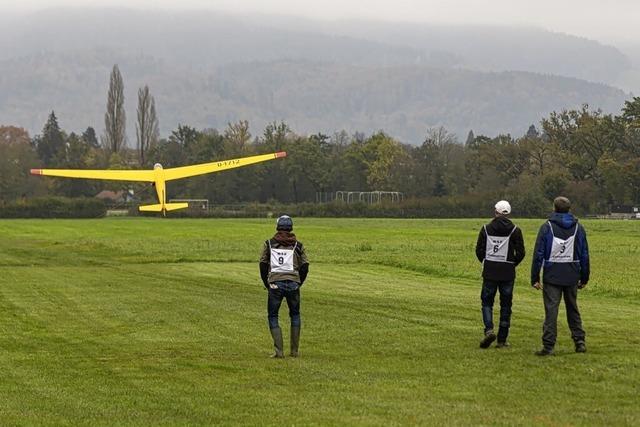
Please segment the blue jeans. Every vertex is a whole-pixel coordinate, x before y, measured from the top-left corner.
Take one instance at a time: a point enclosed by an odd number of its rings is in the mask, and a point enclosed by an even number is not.
[[[493,307],[496,294],[499,289],[500,294],[500,319],[498,337],[498,342],[505,342],[508,336],[512,311],[512,304],[514,281],[492,281],[484,279],[481,293],[482,309],[482,315],[485,329],[485,333],[494,329],[493,318]]]
[[[278,317],[279,310],[283,299],[286,299],[289,310],[289,315],[291,319],[291,327],[299,327],[301,324],[300,307],[300,285],[296,282],[286,280],[288,281],[280,281],[272,283],[278,287],[275,290],[269,287],[268,292],[268,302],[267,306],[269,327],[270,329],[279,328]]]

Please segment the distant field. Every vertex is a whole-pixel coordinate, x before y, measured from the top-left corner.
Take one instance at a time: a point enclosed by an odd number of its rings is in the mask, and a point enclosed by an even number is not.
[[[300,359],[268,360],[271,347],[266,321],[266,296],[258,277],[257,261],[261,243],[273,233],[273,220],[183,220],[113,218],[101,220],[0,220],[0,425],[190,425],[205,424],[342,425],[346,424],[575,425],[638,425],[640,384],[640,221],[585,221],[591,248],[593,279],[580,296],[589,353],[576,355],[561,311],[557,356],[540,360],[531,353],[539,348],[543,310],[541,296],[528,285],[530,255],[540,220],[517,221],[523,228],[528,253],[516,283],[511,349],[477,349],[481,333],[479,264],[473,254],[480,220],[296,219],[296,232],[308,248],[312,271],[303,289],[303,328]],[[281,321],[288,339],[288,318],[284,307]]]

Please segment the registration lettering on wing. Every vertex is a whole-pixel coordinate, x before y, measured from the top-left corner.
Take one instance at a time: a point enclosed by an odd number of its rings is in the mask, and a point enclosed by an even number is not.
[[[238,159],[234,160],[231,160],[219,162],[217,164],[218,167],[225,167],[232,166],[236,166],[240,164],[240,160]]]

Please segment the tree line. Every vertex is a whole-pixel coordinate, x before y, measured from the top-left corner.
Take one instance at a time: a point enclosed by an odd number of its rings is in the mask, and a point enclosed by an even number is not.
[[[135,148],[127,145],[122,76],[115,65],[111,74],[103,134],[99,137],[91,126],[81,133],[68,133],[60,128],[55,112],[51,113],[40,134],[32,137],[21,127],[0,126],[0,202],[43,195],[80,196],[92,197],[103,189],[133,188],[142,197],[153,197],[141,184],[124,185],[116,182],[35,178],[28,175],[29,168],[149,168],[155,163],[171,167],[287,150],[287,159],[170,183],[168,198],[207,198],[213,205],[254,202],[302,203],[316,201],[316,194],[340,191],[400,191],[408,201],[442,198],[484,200],[508,198],[514,206],[514,212],[532,215],[544,214],[555,195],[563,194],[573,199],[581,213],[605,213],[612,205],[640,205],[640,96],[624,102],[619,115],[606,114],[588,107],[552,113],[521,136],[503,135],[493,136],[475,135],[471,130],[463,142],[442,127],[426,129],[423,143],[417,146],[404,144],[382,130],[371,135],[345,133],[299,135],[284,122],[271,122],[257,135],[252,135],[247,120],[230,123],[223,129],[198,129],[181,123],[168,137],[160,138],[154,99],[147,86],[139,89]]]

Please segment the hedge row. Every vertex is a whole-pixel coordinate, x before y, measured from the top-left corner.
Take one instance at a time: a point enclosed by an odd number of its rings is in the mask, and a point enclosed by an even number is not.
[[[360,217],[383,218],[471,218],[484,217],[493,215],[493,206],[497,199],[494,195],[475,195],[443,197],[424,199],[409,199],[397,204],[385,203],[369,205],[362,203],[353,203],[335,202],[323,204],[311,203],[285,204],[273,203],[226,206],[211,205],[208,211],[193,209],[182,210],[168,213],[167,217],[209,217],[213,218],[256,217],[276,216],[285,213],[295,216],[308,217]],[[550,202],[542,201],[538,203],[532,203],[522,204],[518,207],[514,205],[513,216],[524,217],[540,217],[546,215],[550,210],[551,206]],[[137,214],[135,207],[130,211],[133,215]]]
[[[106,212],[106,205],[102,200],[91,198],[74,198],[52,197],[46,197],[42,198],[37,198],[21,200],[7,203],[0,205],[0,218],[96,218],[105,216]]]
[[[491,216],[493,212],[493,205],[498,197],[488,194],[473,194],[464,196],[437,197],[426,199],[409,199],[396,204],[388,203],[372,204],[335,202],[323,204],[311,203],[286,204],[272,203],[255,203],[243,205],[228,206],[212,205],[209,210],[187,209],[167,213],[167,217],[208,217],[215,218],[264,217],[275,216],[285,213],[295,216],[308,217],[360,217],[383,218],[473,218]],[[0,205],[0,218],[95,218],[105,216],[108,207],[100,200],[91,198],[76,198],[48,197],[23,200]],[[514,197],[513,204],[513,215],[519,217],[543,217],[551,210],[551,202],[546,200],[518,200]],[[140,215],[136,206],[131,206],[129,215]],[[157,213],[145,213],[144,215],[157,216]]]

